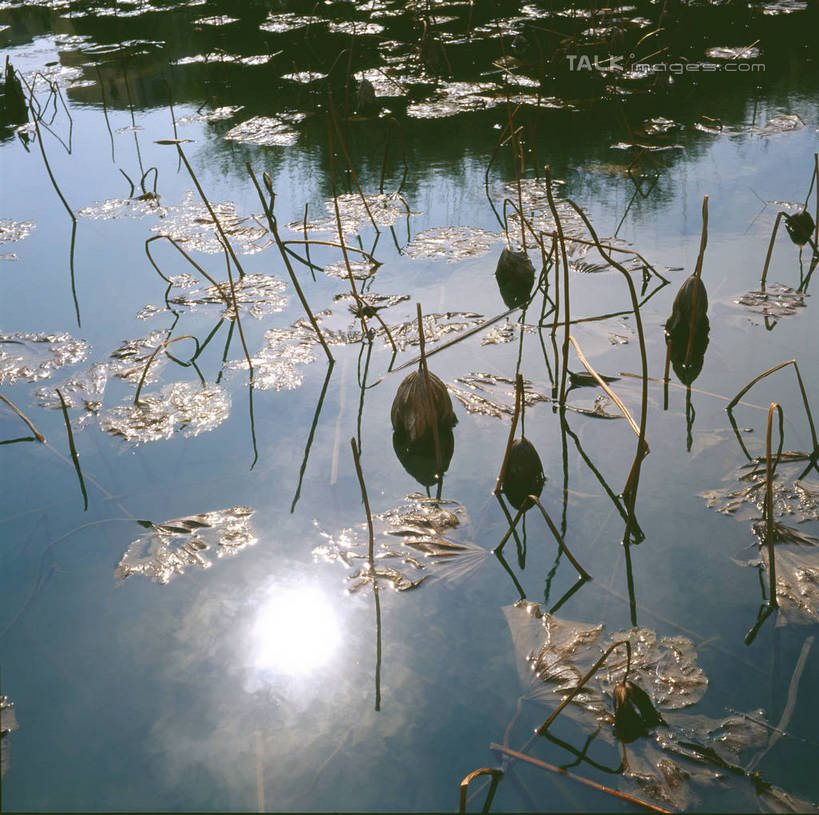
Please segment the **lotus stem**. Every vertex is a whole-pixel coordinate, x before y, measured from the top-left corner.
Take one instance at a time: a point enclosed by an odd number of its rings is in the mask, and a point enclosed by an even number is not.
[[[150,367],[159,351],[165,349],[169,345],[177,341],[185,339],[192,339],[196,345],[196,353],[194,359],[199,353],[200,349],[198,339],[192,335],[182,335],[173,339],[165,340],[156,347],[150,356],[141,376],[134,399],[134,404],[139,406],[140,402],[139,397]]]
[[[350,441],[356,472],[360,487],[367,520],[368,530],[368,561],[371,569],[374,573],[374,535],[372,517],[366,488],[360,462],[360,455],[354,436]]]
[[[558,543],[560,549],[564,552],[571,563],[578,572],[583,580],[592,580],[591,576],[579,563],[573,556],[565,542],[565,541],[537,496],[529,495],[528,499],[538,506],[550,530]]]
[[[77,474],[84,503],[84,511],[88,510],[88,497],[75,445],[69,418],[67,404],[60,389],[55,389],[60,401],[63,415],[66,427],[70,452],[75,470]]]
[[[694,276],[699,284],[701,278],[704,255],[707,244],[708,232],[708,195],[703,197],[702,212],[702,227],[700,247],[695,269]],[[689,324],[688,340],[685,359],[685,364],[688,365],[693,347],[695,332],[694,328],[696,320],[697,310],[697,304],[699,292],[699,286],[695,285],[691,306]]]
[[[45,438],[31,421],[13,402],[0,393],[0,399],[10,407],[17,415],[20,418],[24,421],[34,434],[37,440],[42,443],[45,443]]]
[[[161,278],[170,285],[173,285],[173,281],[164,275],[157,264],[154,260],[149,249],[149,244],[157,240],[164,239],[170,242],[195,269],[213,285],[228,307],[232,306],[230,296],[225,293],[217,282],[183,249],[175,239],[167,235],[157,235],[149,238],[145,242],[145,251],[150,263]]]
[[[775,521],[773,515],[773,483],[776,467],[779,462],[783,443],[783,411],[779,403],[773,402],[769,405],[766,435],[766,485],[764,511],[766,526],[765,544],[768,550],[769,564],[769,605],[774,608],[779,606],[776,596],[776,571],[774,545],[775,541]],[[778,450],[774,461],[771,452],[771,441],[774,409],[778,410],[780,440]]]
[[[488,812],[490,808],[498,784],[504,774],[504,770],[497,768],[481,768],[468,774],[460,783],[459,808],[460,815],[465,815],[466,811],[468,788],[473,779],[486,775],[491,775],[491,782],[484,806],[484,812]]]
[[[769,266],[777,232],[780,222],[785,213],[780,210],[777,214],[769,243],[761,279],[761,289],[764,290]]]
[[[523,392],[523,379],[522,375],[519,371],[516,376],[515,387],[515,404],[513,417],[509,433],[508,439],[494,491],[496,495],[501,491],[502,483],[505,473],[511,448],[515,433],[519,416],[521,412],[524,397]]]

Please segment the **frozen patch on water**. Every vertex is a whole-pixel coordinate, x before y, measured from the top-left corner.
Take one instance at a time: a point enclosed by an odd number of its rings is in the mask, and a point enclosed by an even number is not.
[[[171,438],[175,432],[180,431],[186,437],[192,437],[215,429],[228,417],[231,405],[230,393],[216,385],[201,387],[198,383],[179,382],[166,385],[160,393],[147,394],[143,392],[138,404],[130,403],[117,406],[104,414],[99,421],[102,430],[131,442],[141,443]]]
[[[167,330],[157,330],[144,337],[126,340],[110,354],[109,370],[111,374],[132,384],[138,385],[145,371],[146,366],[155,350],[169,338]],[[150,365],[148,372],[144,380],[144,385],[156,381],[160,371],[167,361],[166,355],[157,353]]]
[[[116,568],[115,576],[122,581],[133,575],[142,575],[164,585],[191,566],[209,568],[213,565],[206,553],[214,554],[218,558],[234,555],[247,546],[256,543],[257,539],[248,523],[254,511],[241,505],[225,509],[158,523],[147,521],[138,522],[150,532],[131,543]]]
[[[36,223],[32,221],[15,221],[7,219],[0,219],[0,243],[13,242],[21,240],[28,236],[36,227]]]
[[[38,380],[50,378],[55,370],[66,365],[72,365],[84,361],[90,352],[90,345],[83,340],[76,339],[67,334],[48,334],[39,333],[26,333],[0,334],[0,384],[10,384],[19,381],[33,382]]]
[[[285,283],[274,276],[259,274],[247,274],[242,278],[234,278],[234,287],[236,303],[241,311],[256,319],[261,319],[267,315],[281,311],[288,300],[283,295]],[[226,319],[232,319],[236,316],[233,307],[233,295],[229,281],[223,281],[218,284],[218,288],[212,285],[205,288],[192,288],[188,285],[183,286],[184,293],[170,294],[167,301],[172,305],[195,310],[197,306],[221,305],[225,308],[221,316]]]
[[[166,208],[160,205],[158,199],[150,195],[133,198],[119,198],[107,199],[101,203],[97,202],[77,211],[77,215],[94,220],[109,220],[124,217],[133,217],[140,218],[150,215],[164,216],[167,212]]]
[[[463,112],[490,109],[505,101],[505,97],[491,95],[499,90],[499,86],[492,82],[441,82],[434,93],[426,99],[409,105],[406,112],[408,116],[418,118],[441,118],[453,116]]]
[[[461,402],[468,413],[489,416],[500,419],[514,414],[515,394],[515,380],[487,373],[471,373],[461,377],[456,378],[453,383],[447,386],[451,394]],[[540,402],[548,402],[549,398],[534,389],[531,381],[524,379],[524,404],[529,407]]]
[[[215,254],[224,252],[214,221],[207,208],[190,190],[179,205],[167,207],[165,219],[151,227],[153,232],[168,236],[181,243],[189,250],[193,249],[205,253]],[[239,216],[236,211],[235,204],[231,202],[210,204],[223,230],[228,237],[234,249],[244,254],[251,254],[261,251],[269,245],[269,239],[265,240],[267,235],[267,230],[256,216]]]
[[[411,212],[405,199],[398,193],[388,193],[365,195],[363,201],[361,196],[355,193],[346,193],[337,196],[335,204],[332,199],[323,203],[327,216],[307,222],[307,231],[338,233],[338,222],[336,216],[336,203],[337,203],[342,232],[346,235],[355,235],[371,223],[370,214],[379,227],[389,228],[401,217],[418,213]],[[304,222],[290,222],[286,228],[304,234]]]
[[[384,26],[380,24],[370,22],[366,23],[353,21],[343,21],[339,22],[329,21],[327,25],[330,32],[356,36],[367,35],[376,35],[384,32]]]
[[[780,318],[796,314],[797,310],[806,306],[805,299],[807,295],[781,283],[772,282],[767,284],[764,290],[753,290],[738,297],[734,302],[745,307],[748,311],[776,318]]]
[[[342,260],[330,264],[324,267],[324,272],[334,277],[348,280],[350,273],[354,279],[360,281],[365,280],[372,276],[379,267],[378,265],[366,260],[349,261],[349,265]]]
[[[293,13],[287,13],[275,14],[271,12],[263,23],[259,25],[260,30],[276,33],[282,33],[315,24],[321,24],[325,21],[318,17],[307,15],[300,16]]]
[[[758,135],[765,136],[769,136],[789,132],[793,132],[804,128],[805,124],[801,117],[797,114],[784,114],[770,119],[765,126],[753,129],[752,132]]]
[[[243,109],[244,105],[235,105],[231,106],[221,106],[210,111],[203,113],[198,112],[186,115],[176,120],[177,125],[186,124],[193,122],[210,122],[230,119]]]
[[[711,58],[728,60],[747,59],[757,58],[760,54],[760,49],[754,46],[746,46],[744,47],[713,47],[706,50],[705,55]]]
[[[225,139],[262,146],[286,146],[295,144],[298,138],[298,132],[292,125],[302,121],[307,114],[301,113],[283,113],[274,117],[256,116],[234,127],[225,134]]]
[[[239,18],[236,18],[224,15],[218,15],[220,16],[215,16],[199,18],[193,21],[193,25],[222,26],[227,25],[239,21]]]
[[[411,259],[445,259],[450,263],[481,256],[489,252],[492,244],[500,240],[502,235],[475,227],[463,227],[450,226],[432,228],[417,234],[404,250]]]
[[[283,74],[281,78],[301,84],[309,84],[326,78],[327,75],[323,73],[314,71],[301,71],[298,72]]]

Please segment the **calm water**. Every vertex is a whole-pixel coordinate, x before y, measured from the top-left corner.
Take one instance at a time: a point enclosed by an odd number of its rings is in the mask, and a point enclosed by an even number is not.
[[[628,811],[638,806],[490,749],[500,744],[666,809],[810,808],[819,797],[816,688],[819,559],[810,540],[777,546],[783,605],[746,645],[769,581],[751,526],[762,514],[749,500],[732,514],[720,513],[751,470],[724,407],[745,384],[774,365],[796,357],[811,407],[819,405],[812,290],[796,291],[811,271],[810,245],[799,252],[781,224],[768,271],[768,315],[753,304],[777,212],[797,213],[810,189],[819,123],[814,8],[798,3],[673,10],[661,46],[693,63],[710,48],[755,46],[734,61],[765,64],[764,73],[680,73],[672,85],[561,69],[547,59],[554,50],[616,56],[656,28],[657,7],[624,7],[607,17],[562,13],[548,5],[432,3],[450,64],[438,79],[417,58],[426,4],[277,3],[95,6],[73,3],[0,4],[0,44],[39,104],[41,127],[6,128],[0,147],[1,392],[34,422],[47,441],[14,441],[32,433],[4,403],[0,409],[2,484],[0,568],[0,690],[14,705],[18,729],[4,737],[3,807],[15,810],[457,810],[460,779],[479,767],[504,767],[493,811]],[[507,310],[493,275],[503,246],[503,198],[518,200],[510,141],[491,157],[512,113],[527,153],[521,191],[527,216],[551,232],[542,167],[550,164],[557,196],[582,206],[602,240],[641,254],[659,274],[635,272],[648,364],[648,443],[635,507],[643,542],[624,548],[621,494],[636,450],[636,437],[600,388],[574,387],[560,404],[563,328],[537,293],[532,302],[429,358],[429,366],[450,388],[458,423],[438,505],[400,463],[393,449],[389,407],[406,370],[389,372],[418,355],[416,302],[424,308],[428,352]],[[524,598],[572,633],[602,624],[597,640],[554,652],[580,676],[619,632],[634,639],[636,672],[669,725],[627,746],[629,771],[614,773],[623,758],[608,715],[572,704],[550,729],[558,741],[529,737],[560,701],[559,683],[536,680],[525,659],[547,641],[547,629],[516,602]],[[570,240],[571,335],[639,421],[642,359],[624,277]],[[343,214],[357,217],[344,241],[381,262],[358,285],[396,337],[396,357],[382,334],[362,343],[340,249],[317,243],[290,260],[337,360],[330,368],[305,317],[244,165],[270,173],[282,240],[302,240],[306,205],[310,239],[338,243],[328,142],[328,85],[358,181],[383,220],[377,235],[362,207],[335,133],[335,177]],[[507,442],[516,369],[527,380],[526,436],[538,450],[547,480],[540,499],[592,581],[581,584],[535,508],[497,558],[491,554],[510,525],[492,492]],[[702,275],[709,296],[710,342],[690,393],[673,373],[664,406],[665,323],[678,289],[697,264],[704,195],[709,195],[708,241]],[[784,451],[816,451],[792,367],[756,384],[733,414],[750,457],[764,455],[767,407],[774,399],[784,407]],[[169,233],[215,281],[227,280],[224,254],[176,145],[157,142],[177,138],[206,196],[219,210],[252,292],[232,262],[244,338],[255,366],[252,389],[239,331],[201,274],[164,239],[148,245],[168,287],[145,256],[146,239]],[[819,535],[818,473],[804,460],[779,465],[775,517],[804,536]],[[377,599],[365,574],[367,530],[349,439],[356,438],[376,528]],[[373,112],[345,118],[345,70],[369,71],[378,96]],[[417,514],[449,511],[441,531],[456,555],[424,557],[437,539]],[[56,389],[64,395],[87,498],[86,510]],[[560,204],[564,230],[585,241],[585,227]],[[331,71],[332,78],[300,83],[282,75]],[[141,393],[152,408],[133,406],[139,379],[155,350]],[[605,670],[589,684],[611,705]],[[384,27],[352,38],[342,23]],[[469,810],[482,807],[486,791],[475,781]],[[143,337],[134,359],[120,349]],[[573,349],[567,367],[584,370]],[[295,15],[320,15],[307,27]]]

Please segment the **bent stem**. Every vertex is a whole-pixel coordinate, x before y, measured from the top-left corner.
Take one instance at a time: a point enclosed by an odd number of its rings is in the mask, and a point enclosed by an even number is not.
[[[558,706],[535,732],[538,735],[544,735],[554,720],[562,711],[580,692],[584,686],[594,675],[604,663],[613,650],[620,646],[625,645],[627,650],[627,664],[626,673],[624,679],[627,678],[630,670],[631,652],[631,645],[629,640],[622,640],[614,643],[605,651],[592,667],[579,681],[575,687],[562,701]]]
[[[154,241],[164,239],[170,242],[194,268],[214,286],[219,295],[224,301],[227,307],[231,307],[231,299],[222,289],[220,285],[195,261],[190,256],[179,244],[175,239],[168,235],[157,235],[149,238],[145,242],[145,252],[153,268],[162,279],[169,284],[173,286],[173,281],[164,275],[153,258],[149,249],[149,244]]]
[[[194,335],[182,335],[178,337],[164,341],[157,346],[151,354],[141,376],[135,396],[134,403],[137,407],[140,403],[139,397],[150,367],[159,351],[164,350],[172,343],[185,339],[192,339],[196,346],[196,352],[193,358],[194,359],[200,354],[200,348],[198,340]]]
[[[494,797],[497,786],[504,774],[504,770],[497,768],[481,768],[470,773],[460,782],[459,811],[460,815],[466,814],[467,797],[469,784],[475,779],[482,776],[487,775],[491,775],[491,782],[490,786],[483,809],[484,812],[488,812]]]
[[[18,417],[22,419],[32,431],[39,442],[44,443],[45,439],[29,418],[10,400],[0,393],[0,399],[5,403],[16,413]]]

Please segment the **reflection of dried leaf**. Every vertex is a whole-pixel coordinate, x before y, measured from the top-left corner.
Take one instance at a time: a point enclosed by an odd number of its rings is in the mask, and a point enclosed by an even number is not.
[[[778,544],[775,549],[776,567],[776,593],[778,605],[777,625],[792,624],[816,624],[819,620],[819,549],[793,544]],[[767,548],[762,547],[761,556],[766,569],[769,569]]]
[[[85,360],[90,350],[89,343],[76,339],[67,334],[47,334],[39,332],[29,333],[0,334],[0,383],[13,383],[21,380],[31,382],[51,377],[55,370],[66,365],[72,365]]]
[[[117,566],[116,575],[122,581],[135,574],[147,576],[156,582],[166,584],[191,564],[207,569],[213,564],[204,553],[212,550],[219,557],[233,555],[246,546],[257,541],[248,524],[253,511],[246,507],[237,506],[226,509],[210,512],[157,524],[145,521],[139,523],[152,530],[150,534],[141,537],[131,543]]]
[[[0,219],[0,243],[19,241],[26,237],[36,226],[35,222],[31,221],[15,221],[8,219]]]
[[[200,387],[198,383],[178,382],[163,387],[161,394],[141,394],[139,404],[130,403],[118,406],[103,414],[100,421],[101,429],[113,435],[119,435],[128,441],[145,442],[171,438],[175,431],[180,430],[184,436],[189,437],[212,430],[221,424],[229,415],[231,404],[230,393],[217,386]]]
[[[758,135],[767,136],[799,130],[805,127],[805,123],[798,114],[785,114],[773,118],[767,122],[765,126],[753,129],[753,132]]]
[[[67,406],[82,409],[83,413],[79,418],[75,426],[81,428],[93,416],[97,416],[102,406],[102,398],[107,382],[108,371],[106,363],[94,363],[86,372],[70,379],[57,386],[62,394]],[[54,387],[42,387],[36,391],[36,397],[41,407],[56,409],[61,409],[62,405]]]
[[[418,118],[442,118],[456,115],[462,112],[489,109],[505,101],[505,97],[491,95],[490,92],[498,90],[499,86],[491,82],[465,82],[461,81],[449,82],[442,81],[437,85],[435,93],[425,100],[408,105],[406,112],[408,116]]]
[[[109,367],[110,373],[118,378],[123,379],[135,385],[139,383],[148,362],[152,354],[168,337],[168,331],[157,330],[144,337],[124,341],[120,346],[111,353]],[[151,364],[145,379],[145,383],[150,383],[157,380],[159,372],[167,361],[165,354],[157,354]]]
[[[492,244],[501,239],[500,235],[478,228],[449,226],[433,228],[417,234],[404,251],[411,259],[445,259],[449,262],[457,262],[468,258],[479,257],[489,252]]]
[[[390,228],[400,217],[412,214],[404,198],[398,193],[385,193],[366,195],[363,200],[359,194],[346,193],[338,195],[336,199],[342,231],[345,235],[355,235],[370,223],[370,213],[379,227]],[[327,215],[307,222],[307,230],[314,232],[328,232],[337,233],[338,227],[334,201],[330,200],[323,204]],[[293,231],[303,233],[304,222],[292,222],[286,226]]]
[[[501,418],[514,413],[515,385],[513,380],[487,373],[471,373],[455,379],[453,384],[448,385],[448,389],[464,406],[468,413],[478,414]],[[533,389],[531,381],[524,380],[524,398],[527,408],[539,402],[548,402],[549,398]]]

